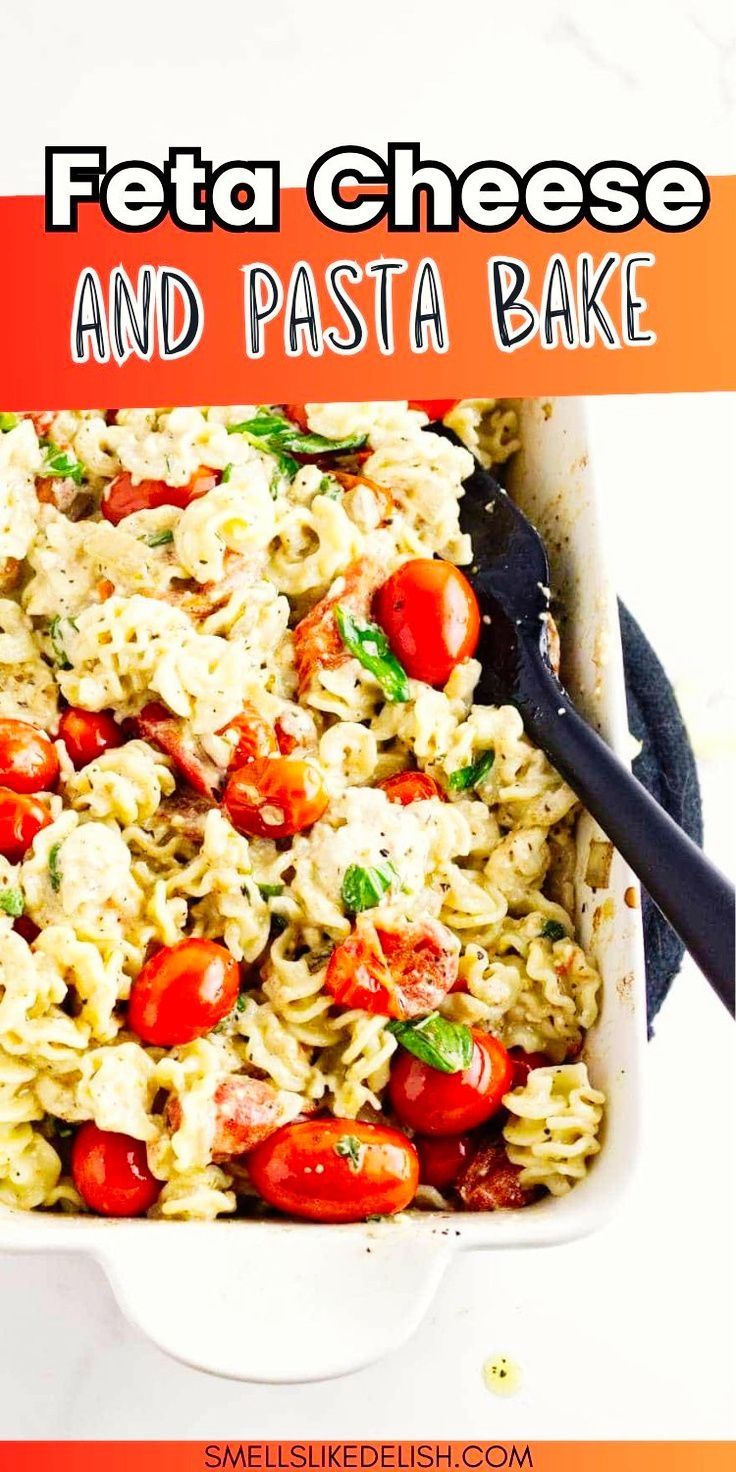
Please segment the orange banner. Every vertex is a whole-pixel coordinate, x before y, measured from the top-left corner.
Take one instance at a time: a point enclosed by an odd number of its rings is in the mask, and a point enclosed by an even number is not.
[[[167,220],[144,234],[115,230],[93,204],[82,207],[76,233],[46,233],[42,197],[0,199],[0,252],[3,286],[0,308],[0,405],[7,410],[152,404],[282,402],[292,399],[371,399],[720,390],[736,387],[736,299],[731,278],[736,251],[736,177],[711,179],[712,204],[706,217],[690,231],[668,234],[646,224],[610,236],[585,223],[553,236],[522,221],[494,235],[462,227],[453,233],[390,233],[384,223],[350,236],[328,228],[311,213],[303,190],[284,190],[279,233],[188,233]]]
[[[125,1472],[134,1464],[137,1472],[212,1472],[216,1469],[238,1469],[242,1472],[378,1472],[416,1472],[436,1468],[443,1472],[489,1472],[493,1469],[527,1469],[531,1472],[694,1472],[732,1472],[734,1443],[714,1442],[458,1442],[273,1441],[222,1442],[66,1442],[0,1443],[0,1465],[12,1472],[82,1472],[86,1469]]]

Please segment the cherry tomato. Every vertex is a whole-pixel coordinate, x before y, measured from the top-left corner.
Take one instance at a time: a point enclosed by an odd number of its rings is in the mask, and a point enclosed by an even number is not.
[[[510,1051],[513,1073],[512,1089],[522,1087],[526,1084],[530,1072],[535,1069],[550,1066],[550,1059],[540,1052],[525,1053],[522,1048],[515,1048]]]
[[[65,744],[70,760],[77,769],[85,766],[108,749],[117,748],[124,742],[124,734],[110,712],[103,710],[98,712],[88,711],[78,708],[70,707],[64,710],[60,718],[59,733]]]
[[[228,732],[237,731],[237,741],[230,763],[230,770],[237,770],[257,758],[271,756],[279,752],[280,745],[273,727],[263,718],[253,706],[247,703],[240,714],[223,729]]]
[[[409,408],[415,410],[419,410],[427,414],[431,421],[435,421],[443,419],[459,401],[453,400],[432,400],[430,401],[409,401]]]
[[[308,432],[308,425],[305,404],[283,404],[283,408],[286,418],[298,426],[301,431]]]
[[[444,800],[445,795],[438,783],[429,774],[419,771],[404,771],[382,780],[378,785],[386,794],[390,802],[405,806],[417,801],[438,797]]]
[[[160,480],[141,480],[135,485],[129,472],[123,472],[110,482],[103,496],[100,508],[103,516],[115,525],[124,518],[138,511],[154,509],[163,506],[185,507],[211,490],[220,482],[221,472],[201,467],[186,485],[174,487]]]
[[[506,1050],[498,1040],[488,1034],[473,1029],[474,1049],[469,1067],[454,1074],[442,1073],[405,1050],[399,1050],[392,1061],[389,1092],[394,1111],[401,1122],[422,1134],[445,1136],[459,1134],[484,1124],[501,1106],[503,1097],[513,1085],[513,1064]]]
[[[338,1005],[355,1008],[397,1019],[406,1019],[427,1014],[436,1008],[451,988],[457,974],[458,950],[451,933],[439,922],[430,918],[415,922],[403,921],[392,927],[375,925],[364,915],[352,934],[332,951],[323,983]]]
[[[393,650],[410,676],[436,686],[444,685],[457,664],[474,654],[480,634],[480,611],[474,591],[462,573],[451,563],[438,559],[419,558],[406,562],[378,589],[373,602],[374,615],[384,631]]]
[[[421,1182],[441,1191],[449,1189],[454,1183],[462,1167],[469,1158],[473,1147],[470,1135],[458,1135],[456,1136],[422,1137],[417,1136],[414,1141],[419,1153]]]
[[[290,1215],[321,1222],[355,1222],[371,1215],[391,1215],[408,1207],[416,1192],[419,1176],[419,1162],[416,1149],[400,1131],[385,1126],[335,1118],[303,1121],[285,1126],[253,1150],[246,1159],[253,1186],[269,1204]]]
[[[52,822],[52,817],[47,807],[34,796],[18,793],[6,787],[0,787],[0,853],[11,862],[18,862],[23,858],[37,833]]]
[[[71,1151],[71,1171],[75,1187],[87,1205],[102,1215],[118,1217],[143,1215],[155,1204],[163,1184],[153,1176],[148,1166],[145,1143],[125,1134],[101,1130],[91,1121],[83,1124],[76,1132]]]
[[[129,1027],[146,1043],[168,1047],[189,1042],[207,1033],[234,1008],[239,992],[240,974],[236,961],[225,947],[207,939],[187,938],[169,947],[163,947],[146,962],[132,985],[128,1010]]]
[[[59,773],[59,762],[55,748],[47,736],[32,725],[23,721],[8,718],[0,720],[0,783],[18,793],[32,793],[50,789],[57,780]]]
[[[232,774],[225,789],[223,805],[236,830],[248,836],[276,838],[288,837],[309,827],[317,821],[328,807],[328,796],[321,773],[314,763],[294,757],[279,756],[252,761]]]
[[[212,797],[221,785],[223,775],[220,769],[207,755],[182,719],[172,714],[165,706],[158,702],[150,702],[135,716],[135,727],[141,737],[150,744],[158,747],[170,757],[177,771],[196,792],[205,797]]]
[[[24,914],[13,919],[13,929],[31,946],[41,933],[40,927],[33,922],[29,916]]]

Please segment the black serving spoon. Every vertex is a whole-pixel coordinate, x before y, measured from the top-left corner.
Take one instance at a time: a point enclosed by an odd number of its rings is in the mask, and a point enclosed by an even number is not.
[[[734,889],[578,713],[551,668],[548,649],[549,565],[542,538],[490,473],[478,466],[465,482],[460,509],[461,529],[473,539],[473,563],[469,572],[484,618],[477,656],[483,666],[476,697],[482,704],[512,703],[522,715],[527,735],[542,749],[616,847],[683,942],[728,1010],[734,1015]],[[442,424],[430,428],[459,445],[459,439]]]

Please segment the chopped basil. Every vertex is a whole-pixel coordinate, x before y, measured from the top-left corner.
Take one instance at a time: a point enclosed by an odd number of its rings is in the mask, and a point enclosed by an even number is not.
[[[65,450],[61,449],[51,442],[45,444],[45,454],[44,463],[39,473],[43,477],[54,477],[71,479],[78,487],[82,484],[85,474],[85,469],[81,462]]]
[[[247,1004],[247,993],[241,992],[238,997],[235,1004],[235,1012],[239,1014],[243,1013]]]
[[[261,408],[253,418],[228,427],[228,433],[239,433],[255,448],[276,458],[281,471],[292,480],[300,467],[294,455],[309,456],[359,449],[365,444],[365,436],[349,436],[335,440],[300,429],[294,425],[283,415]]]
[[[51,888],[55,893],[59,891],[61,884],[63,875],[59,862],[59,854],[61,847],[61,843],[57,842],[50,848],[48,856],[48,869]]]
[[[284,890],[284,885],[280,883],[260,883],[258,888],[262,897],[266,898],[278,896],[282,894]]]
[[[343,495],[343,487],[331,475],[324,475],[319,484],[317,494],[324,495],[330,499],[337,500]]]
[[[64,619],[56,614],[50,621],[49,634],[57,664],[62,670],[70,669],[71,665],[66,652],[61,625],[65,622],[69,624],[73,630],[77,631],[77,625],[73,618]]]
[[[229,482],[231,478],[233,467],[233,463],[228,463],[224,468],[221,474],[220,483],[225,484]]]
[[[174,539],[174,534],[172,529],[168,528],[147,535],[144,539],[147,545],[152,548],[172,543]]]
[[[16,887],[10,887],[0,891],[0,911],[11,917],[16,918],[24,914],[24,901],[22,891]]]
[[[365,867],[355,864],[349,865],[344,874],[341,893],[346,910],[353,913],[358,913],[373,907],[378,904],[390,887],[392,882],[397,876],[392,864],[371,867]]]
[[[307,968],[311,975],[319,972],[328,962],[332,954],[332,948],[326,948],[309,953],[306,958]]]
[[[351,1170],[356,1171],[360,1170],[362,1147],[361,1142],[357,1137],[350,1135],[344,1135],[338,1140],[334,1147],[335,1153],[339,1156],[348,1159]]]
[[[565,928],[560,922],[550,919],[545,921],[539,934],[540,938],[544,938],[554,942],[565,938],[567,933]]]
[[[20,421],[17,414],[9,412],[0,412],[0,432],[8,432],[17,427]]]
[[[408,676],[391,649],[383,630],[376,624],[359,620],[343,605],[338,604],[335,609],[335,619],[342,642],[349,651],[379,682],[388,700],[406,703],[410,694]]]
[[[453,772],[449,777],[448,782],[450,789],[457,791],[464,791],[478,786],[490,772],[495,759],[495,751],[491,748],[481,756],[476,763]]]
[[[388,1024],[388,1029],[405,1049],[436,1070],[449,1074],[460,1072],[470,1065],[473,1052],[473,1037],[467,1025],[454,1023],[443,1017],[436,1011],[419,1020],[410,1022],[395,1021]]]
[[[280,443],[286,450],[298,455],[317,455],[358,450],[364,448],[366,441],[366,435],[354,435],[335,440],[316,433],[304,432],[289,426],[279,437]]]

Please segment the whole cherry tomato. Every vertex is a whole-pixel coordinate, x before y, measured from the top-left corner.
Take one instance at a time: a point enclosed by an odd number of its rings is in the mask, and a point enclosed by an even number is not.
[[[459,401],[451,400],[432,400],[430,401],[409,401],[409,408],[415,410],[419,410],[427,414],[431,421],[435,421],[443,419]]]
[[[241,713],[226,725],[224,732],[237,732],[237,742],[229,765],[231,770],[237,770],[257,758],[275,755],[280,749],[276,731],[258,712],[252,704],[246,703]]]
[[[392,649],[410,676],[436,686],[444,686],[455,666],[475,653],[480,633],[480,611],[474,591],[465,577],[452,563],[438,559],[418,558],[406,562],[378,589],[373,602],[374,616],[386,634]]]
[[[451,989],[458,968],[458,948],[450,931],[440,922],[430,917],[416,921],[400,921],[393,925],[376,925],[364,914],[349,937],[332,951],[323,983],[338,1005],[355,1008],[397,1019],[406,1019],[425,1015],[435,1009]]]
[[[47,736],[29,723],[9,718],[0,719],[0,783],[16,792],[26,794],[50,789],[57,780],[59,773],[59,760],[53,744]]]
[[[513,1063],[502,1043],[490,1035],[473,1029],[474,1049],[468,1068],[452,1074],[440,1072],[407,1051],[399,1050],[393,1059],[389,1084],[389,1093],[394,1112],[402,1123],[422,1134],[443,1136],[456,1135],[482,1125],[501,1107],[503,1097],[513,1085]]]
[[[129,472],[123,472],[110,482],[103,496],[100,507],[103,516],[115,525],[124,518],[138,511],[154,509],[163,506],[185,507],[214,488],[220,482],[221,472],[201,467],[186,485],[173,487],[160,480],[142,480],[135,484]]]
[[[238,963],[224,946],[206,939],[187,938],[171,946],[160,949],[146,962],[134,982],[131,990],[128,1011],[128,1025],[145,1042],[166,1047],[186,1043],[211,1031],[234,1008],[239,993],[240,977]]]
[[[293,757],[279,756],[251,761],[231,775],[225,790],[223,805],[236,830],[248,836],[278,838],[288,837],[313,825],[326,810],[329,799],[320,770],[313,762]]]
[[[153,1176],[148,1166],[145,1143],[125,1134],[101,1130],[91,1121],[83,1124],[76,1132],[71,1151],[71,1171],[75,1187],[87,1205],[102,1215],[118,1217],[142,1215],[154,1206],[163,1184]]]
[[[0,853],[11,862],[19,862],[24,856],[37,833],[52,822],[51,814],[46,806],[34,796],[18,793],[6,787],[0,787]]]
[[[416,1149],[401,1131],[380,1125],[333,1118],[289,1123],[255,1148],[247,1157],[248,1172],[257,1191],[269,1204],[290,1215],[320,1222],[355,1222],[368,1216],[393,1214],[407,1208],[415,1195],[419,1177],[419,1162]]]
[[[118,747],[125,741],[122,729],[115,721],[111,713],[104,710],[95,712],[73,707],[64,710],[60,718],[59,733],[64,742],[70,759],[76,769],[83,767],[109,749]]]
[[[429,774],[419,771],[403,771],[383,780],[377,784],[385,793],[390,802],[405,806],[417,801],[438,797],[444,800],[445,795],[438,783]]]
[[[420,1161],[420,1181],[442,1192],[452,1187],[462,1167],[469,1158],[473,1147],[471,1137],[467,1135],[424,1137],[416,1136],[414,1142],[418,1150]]]

